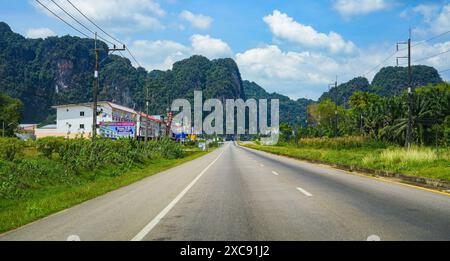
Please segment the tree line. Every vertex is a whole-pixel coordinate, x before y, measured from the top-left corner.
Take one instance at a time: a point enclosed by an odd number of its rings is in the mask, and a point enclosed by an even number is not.
[[[349,99],[347,107],[338,105],[329,99],[308,106],[308,118],[302,125],[296,126],[281,124],[281,139],[285,142],[291,142],[303,137],[328,137],[363,136],[368,137],[376,141],[381,141],[404,145],[408,123],[408,96],[406,92],[398,96],[383,97],[373,93],[357,91]],[[412,135],[414,144],[424,146],[450,146],[450,83],[440,83],[418,88],[413,92],[413,131]]]

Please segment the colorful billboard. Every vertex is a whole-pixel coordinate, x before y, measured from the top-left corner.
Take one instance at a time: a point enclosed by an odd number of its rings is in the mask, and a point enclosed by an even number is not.
[[[104,122],[100,123],[100,133],[103,137],[111,139],[132,138],[134,138],[136,133],[136,124],[133,122]]]

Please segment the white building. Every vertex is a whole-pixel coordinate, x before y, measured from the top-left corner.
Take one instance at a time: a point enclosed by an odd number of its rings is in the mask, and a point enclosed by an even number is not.
[[[97,123],[99,126],[97,129],[97,134],[110,138],[131,137],[136,137],[136,128],[138,116],[138,113],[132,109],[109,102],[99,102],[97,112],[98,112]],[[56,106],[52,107],[57,110],[57,121],[55,133],[51,136],[61,136],[70,138],[84,136],[92,136],[93,112],[93,107],[92,103],[84,103],[82,104],[75,104]]]
[[[143,113],[139,113],[138,128],[139,132],[138,133],[138,137],[141,139],[145,139],[147,133],[149,139],[158,139],[165,135],[166,129],[166,125],[164,121],[158,116],[153,116],[147,115]]]

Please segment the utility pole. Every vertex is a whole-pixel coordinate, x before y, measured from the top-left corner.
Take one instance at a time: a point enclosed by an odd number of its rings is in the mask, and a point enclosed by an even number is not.
[[[338,111],[337,98],[336,101],[332,101],[335,102],[335,113],[334,111],[335,117],[334,124],[335,132],[334,136],[337,137],[338,135]],[[334,83],[330,84],[329,85],[329,94],[331,94],[331,89],[333,86],[336,90],[338,86],[338,76],[336,76],[336,81]]]
[[[95,141],[97,134],[97,126],[98,102],[99,80],[99,71],[100,67],[99,56],[100,48],[99,50],[97,42],[98,38],[98,35],[96,31],[95,36],[95,41],[94,39],[95,45],[95,68],[94,73],[93,94],[93,118],[92,135],[92,139]],[[123,45],[123,48],[116,48],[116,44],[112,49],[108,48],[107,52],[109,56],[109,54],[116,51],[125,51],[126,49],[125,45]],[[105,58],[102,62],[106,60]]]
[[[411,55],[411,28],[409,31],[409,38],[407,42],[403,42],[397,43],[397,51],[399,51],[399,45],[407,45],[408,53],[409,54],[405,57],[397,57],[397,66],[399,66],[399,59],[408,59],[408,123],[406,135],[406,142],[405,146],[408,148],[411,148],[412,142],[413,117],[413,111],[412,113],[413,103],[413,99],[412,80],[412,76]]]
[[[147,85],[146,92],[146,122],[145,139],[145,143],[147,143],[149,138],[149,107],[149,92],[148,87]]]
[[[94,73],[93,94],[93,118],[92,133],[92,137],[93,141],[95,141],[97,134],[97,115],[98,99],[97,94],[98,96],[99,82],[99,50],[97,46],[97,33],[95,33],[95,69]]]

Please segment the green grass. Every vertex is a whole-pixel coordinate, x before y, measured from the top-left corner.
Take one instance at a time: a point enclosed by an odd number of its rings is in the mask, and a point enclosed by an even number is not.
[[[30,189],[26,196],[16,199],[0,199],[0,233],[14,229],[34,221],[73,206],[136,182],[145,178],[187,162],[193,160],[206,154],[207,152],[194,151],[187,153],[186,157],[178,159],[167,159],[149,160],[145,164],[136,166],[131,170],[127,171],[119,176],[111,175],[112,168],[93,172],[83,172],[77,178],[77,182],[71,182],[66,185],[62,184],[47,184]]]
[[[450,181],[450,148],[442,148],[438,150],[432,148],[420,147],[416,147],[409,150],[403,148],[395,147],[377,148],[373,146],[360,146],[352,148],[339,149],[335,147],[327,148],[321,144],[320,147],[314,145],[306,146],[298,146],[287,144],[276,146],[268,146],[248,144],[243,144],[243,146],[276,154],[304,160],[341,165],[347,168],[358,169],[366,169],[405,175],[410,176],[421,177],[444,180]],[[308,143],[306,140],[304,144]]]

